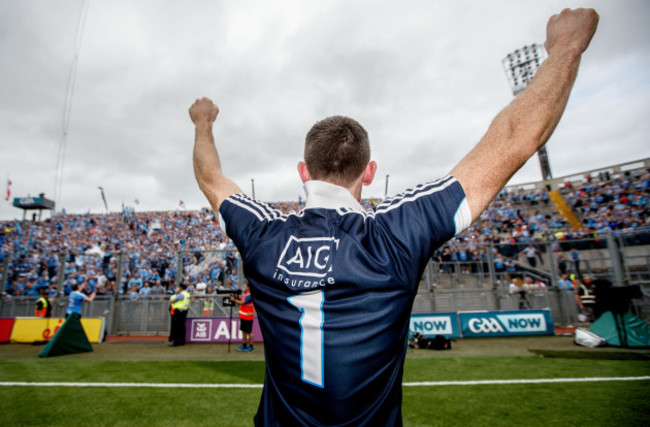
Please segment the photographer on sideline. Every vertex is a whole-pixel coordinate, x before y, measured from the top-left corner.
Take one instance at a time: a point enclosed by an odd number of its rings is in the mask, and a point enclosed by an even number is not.
[[[248,282],[245,282],[243,289],[243,294],[239,300],[233,296],[229,297],[231,301],[239,306],[240,329],[242,333],[242,345],[236,349],[239,351],[250,352],[254,350],[253,341],[254,336],[252,330],[252,328],[255,312],[249,287]]]

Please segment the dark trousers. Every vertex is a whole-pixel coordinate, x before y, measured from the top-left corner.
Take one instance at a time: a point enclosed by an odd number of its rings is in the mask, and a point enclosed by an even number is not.
[[[185,323],[188,313],[187,310],[183,311],[179,310],[175,310],[174,314],[172,315],[171,326],[171,330],[169,340],[174,345],[185,345],[185,338],[186,334]]]

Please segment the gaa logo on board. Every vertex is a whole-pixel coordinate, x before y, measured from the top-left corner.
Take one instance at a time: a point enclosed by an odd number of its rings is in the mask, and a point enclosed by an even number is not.
[[[497,319],[491,318],[473,318],[469,320],[468,324],[470,331],[477,334],[480,333],[501,333],[505,331],[502,326]]]

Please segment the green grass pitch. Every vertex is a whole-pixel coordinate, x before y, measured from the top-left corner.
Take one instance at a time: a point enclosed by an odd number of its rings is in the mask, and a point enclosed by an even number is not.
[[[189,345],[184,348],[168,348],[163,344],[100,344],[90,353],[42,359],[36,357],[40,348],[28,345],[8,344],[0,346],[0,406],[3,425],[24,425],[85,426],[89,425],[144,426],[251,425],[262,388],[177,388],[113,387],[11,386],[7,382],[126,383],[240,384],[261,384],[264,376],[263,354],[260,347],[254,354],[227,353],[222,345]],[[650,424],[650,380],[637,381],[564,382],[560,383],[403,386],[403,419],[406,426],[490,426],[494,425],[559,426],[581,425],[600,426],[638,426]],[[575,348],[561,336],[531,340],[522,339],[458,341],[451,351],[408,350],[404,376],[404,383],[447,381],[467,381],[650,376],[650,352]],[[539,357],[531,348],[556,348],[555,357]]]

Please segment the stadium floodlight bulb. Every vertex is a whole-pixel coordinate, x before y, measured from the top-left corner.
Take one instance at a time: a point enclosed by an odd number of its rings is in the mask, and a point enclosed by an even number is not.
[[[525,46],[510,53],[502,60],[502,63],[511,87],[512,91],[515,96],[525,88],[532,79],[542,62],[546,59],[547,55],[545,48],[540,44],[533,43],[533,44]]]

